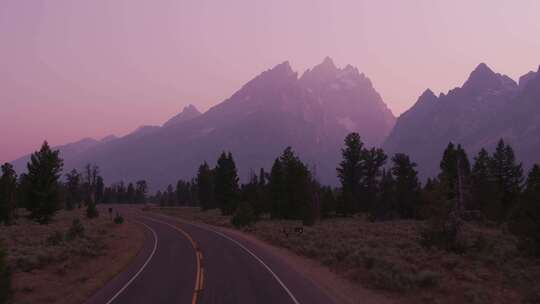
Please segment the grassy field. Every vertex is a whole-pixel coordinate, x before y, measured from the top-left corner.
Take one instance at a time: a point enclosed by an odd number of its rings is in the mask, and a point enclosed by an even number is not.
[[[263,220],[244,231],[270,244],[287,249],[297,254],[317,261],[339,275],[355,283],[384,293],[402,303],[540,303],[540,260],[520,255],[517,240],[510,234],[499,229],[467,225],[464,229],[465,252],[458,254],[420,246],[419,231],[424,223],[416,221],[371,222],[361,217],[330,219],[319,223],[312,227],[303,227],[303,233],[296,232],[294,228],[301,227],[301,222]],[[230,228],[229,218],[220,215],[218,211],[200,212],[197,208],[152,209],[153,210],[185,219]]]
[[[70,211],[60,211],[50,225],[39,225],[20,217],[16,226],[1,227],[0,242],[7,245],[8,251],[7,259],[13,273],[14,303],[82,303],[109,280],[122,270],[135,256],[142,246],[144,239],[142,228],[128,221],[121,225],[113,224],[103,209],[99,218],[91,220],[85,218],[84,209]],[[80,220],[80,225],[73,225],[75,219]]]

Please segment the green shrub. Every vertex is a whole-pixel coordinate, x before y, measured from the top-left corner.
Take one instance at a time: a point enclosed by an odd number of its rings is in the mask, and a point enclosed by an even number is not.
[[[433,288],[439,286],[439,284],[441,280],[441,275],[438,273],[433,271],[427,270],[423,270],[425,271],[421,271],[414,277],[414,281],[418,287],[427,288]]]
[[[0,247],[0,303],[6,303],[10,300],[12,291],[11,290],[11,273],[6,261],[6,254],[4,250]]]
[[[99,213],[96,207],[95,203],[89,203],[86,210],[86,214],[87,218],[91,219],[96,218],[99,216]]]
[[[231,222],[234,226],[238,228],[247,226],[255,222],[256,220],[256,216],[251,206],[248,202],[241,202],[238,207],[231,220]]]
[[[51,246],[56,246],[60,245],[63,241],[64,238],[62,233],[58,231],[55,231],[54,233],[49,236],[48,237],[46,241],[47,244]]]
[[[68,231],[66,235],[66,239],[68,240],[72,240],[78,238],[83,237],[85,233],[85,231],[84,227],[79,219],[74,219],[71,226]]]
[[[124,222],[124,218],[120,215],[117,212],[116,215],[114,219],[114,223],[117,224],[122,224]]]

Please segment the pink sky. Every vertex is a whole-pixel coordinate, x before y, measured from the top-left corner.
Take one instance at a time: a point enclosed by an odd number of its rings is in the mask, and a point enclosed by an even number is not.
[[[328,54],[339,65],[352,64],[368,75],[394,113],[399,114],[412,105],[423,90],[429,87],[437,92],[446,91],[461,84],[478,63],[485,62],[495,70],[516,78],[530,70],[536,70],[540,62],[540,0],[452,0],[365,0],[338,1],[288,0],[256,1],[252,0],[207,1],[158,0],[100,0],[84,1],[62,0],[1,0],[0,8],[0,162],[8,161],[36,149],[45,138],[54,146],[86,137],[100,138],[110,134],[123,135],[143,124],[160,124],[190,102],[204,110],[228,97],[243,84],[262,71],[288,59],[299,72],[318,63]]]

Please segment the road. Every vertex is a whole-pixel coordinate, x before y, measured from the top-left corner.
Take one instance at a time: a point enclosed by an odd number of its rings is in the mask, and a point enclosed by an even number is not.
[[[139,254],[126,270],[109,282],[90,299],[86,304],[128,304],[143,303],[162,304],[169,303],[214,304],[330,304],[335,303],[308,278],[290,268],[286,262],[256,244],[245,239],[219,230],[212,226],[182,222],[170,217],[120,207],[129,220],[136,221],[145,228],[146,240]]]

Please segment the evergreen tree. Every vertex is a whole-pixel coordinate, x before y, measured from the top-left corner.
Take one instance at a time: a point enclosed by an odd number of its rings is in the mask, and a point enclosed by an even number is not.
[[[40,150],[31,155],[31,159],[27,166],[28,173],[26,178],[28,183],[27,208],[30,212],[30,217],[40,223],[45,224],[49,222],[59,208],[60,198],[60,186],[58,181],[63,167],[63,162],[59,155],[59,151],[52,151],[45,141]]]
[[[66,186],[65,184],[66,192],[66,206],[65,206],[67,210],[73,210],[76,206],[80,207],[81,197],[81,176],[75,168],[71,172],[66,174]]]
[[[287,147],[284,151],[280,158],[275,161],[271,171],[270,188],[272,201],[271,214],[272,218],[295,219],[303,219],[308,216],[311,216],[313,200],[313,181],[310,173],[307,167],[294,153],[291,147]]]
[[[499,198],[500,196],[499,190],[490,171],[490,165],[492,162],[491,158],[485,149],[481,149],[475,158],[471,173],[471,181],[472,203],[469,207],[469,209],[476,210],[480,210],[485,217],[494,221],[502,211],[502,206]]]
[[[222,214],[227,215],[232,215],[235,211],[239,193],[238,176],[236,166],[231,153],[227,153],[223,152],[217,161],[217,165],[214,171],[215,173],[215,189],[214,187],[215,198],[221,210]]]
[[[147,187],[147,182],[144,180],[140,180],[136,182],[135,195],[135,203],[139,204],[143,204],[146,203],[146,198],[148,186]]]
[[[504,220],[510,210],[514,207],[521,190],[523,179],[523,172],[522,165],[516,163],[514,152],[510,145],[506,145],[502,139],[498,143],[496,150],[491,159],[490,166],[490,170],[495,184],[500,193],[500,200],[496,203],[503,207],[502,208],[497,215],[498,220]]]
[[[176,194],[172,185],[170,184],[169,184],[166,189],[166,191],[164,195],[166,196],[166,205],[168,206],[172,206],[176,205]]]
[[[397,153],[392,159],[393,164],[392,173],[395,177],[395,194],[398,201],[398,205],[397,207],[399,215],[403,218],[413,218],[417,216],[418,209],[420,202],[420,184],[417,177],[418,173],[415,169],[416,163],[410,161],[409,155]]]
[[[358,211],[359,207],[358,207],[360,198],[361,186],[360,184],[364,173],[364,165],[362,161],[363,148],[364,144],[362,142],[358,133],[350,133],[344,140],[345,147],[341,151],[343,160],[341,162],[337,170],[342,189],[342,195],[339,212],[347,215]]]
[[[439,175],[439,179],[444,187],[446,188],[447,196],[447,200],[452,201],[457,201],[459,198],[464,199],[462,198],[468,194],[461,192],[465,192],[465,185],[468,181],[470,174],[470,164],[465,150],[459,144],[456,148],[452,142],[450,142],[444,152],[440,165],[441,172]]]
[[[134,183],[129,183],[127,189],[127,194],[126,192],[127,199],[127,203],[131,204],[135,203],[136,197],[135,192],[135,188],[133,184]],[[172,190],[172,185],[171,188]]]
[[[87,205],[96,203],[96,196],[97,190],[96,192],[98,178],[99,174],[99,167],[96,165],[87,164],[84,169],[84,179],[85,197],[85,201]]]
[[[361,195],[365,203],[360,208],[361,211],[369,211],[376,207],[379,182],[382,172],[382,167],[386,164],[387,157],[382,149],[373,148],[369,150],[365,149],[362,154],[363,155],[364,169],[364,176],[361,182],[362,186],[362,193]]]
[[[383,170],[381,179],[378,187],[379,189],[376,206],[371,210],[371,215],[374,219],[379,220],[386,220],[393,219],[399,213],[396,206],[395,187],[395,182],[393,177],[391,171]]]
[[[331,187],[327,186],[322,186],[320,189],[321,211],[321,217],[324,218],[328,218],[332,216],[336,211],[337,203],[334,191]]]
[[[8,163],[4,163],[1,167],[2,174],[0,178],[0,223],[10,224],[14,221],[16,206],[17,181],[17,177],[12,165]]]
[[[95,195],[96,203],[103,203],[105,185],[104,182],[103,177],[101,176],[97,176],[96,183],[96,193]]]
[[[528,175],[525,188],[517,206],[512,213],[509,226],[511,231],[521,237],[526,248],[532,253],[540,257],[540,166],[536,163],[532,168]]]
[[[213,195],[214,191],[213,180],[213,174],[206,162],[205,162],[199,167],[196,180],[198,197],[199,203],[203,211],[215,208]]]
[[[284,169],[280,158],[277,158],[274,163],[271,169],[269,185],[270,196],[271,200],[271,205],[270,212],[272,218],[285,218],[286,208],[286,197],[285,180]]]

